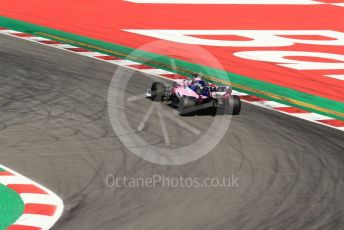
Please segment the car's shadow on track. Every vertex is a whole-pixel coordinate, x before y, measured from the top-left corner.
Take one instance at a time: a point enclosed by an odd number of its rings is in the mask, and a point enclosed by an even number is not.
[[[220,107],[217,108],[213,107],[214,108],[210,108],[202,109],[188,113],[182,114],[179,115],[182,116],[187,117],[198,116],[213,116],[211,117],[220,116],[233,116],[226,113],[225,114],[224,108]],[[165,104],[172,109],[174,109],[177,113],[179,108],[172,104]]]

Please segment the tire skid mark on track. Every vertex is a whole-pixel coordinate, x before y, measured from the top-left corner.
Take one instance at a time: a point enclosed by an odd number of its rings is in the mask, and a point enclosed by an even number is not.
[[[16,222],[7,228],[7,230],[43,230],[50,229],[56,222],[60,217],[63,211],[63,202],[58,196],[48,189],[37,183],[12,170],[0,164],[0,166],[4,170],[0,174],[0,183],[10,188],[18,193],[22,200],[24,204],[24,209],[23,213]]]
[[[140,63],[127,60],[105,54],[101,54],[97,52],[74,46],[60,43],[50,39],[39,37],[4,28],[0,28],[0,33],[26,40],[71,52],[77,54],[85,56],[110,63],[128,68],[148,74],[158,77],[171,80],[176,80],[185,79],[186,77],[168,71],[147,66]],[[268,100],[233,90],[233,93],[240,96],[242,100],[247,103],[285,114],[315,123],[321,125],[333,128],[344,132],[344,121],[336,119],[323,115],[307,111],[277,102]]]

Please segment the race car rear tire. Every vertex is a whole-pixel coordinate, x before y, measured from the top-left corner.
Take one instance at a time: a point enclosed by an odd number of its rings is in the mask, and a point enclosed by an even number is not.
[[[196,106],[196,98],[192,97],[189,97],[185,96],[181,98],[180,97],[178,108],[180,116],[181,115],[184,115],[189,114],[191,113],[186,110],[192,107]]]
[[[165,94],[166,88],[164,84],[160,82],[153,82],[152,86],[151,87],[151,99],[154,101],[162,101]]]
[[[235,115],[239,115],[241,110],[241,101],[239,96],[235,95],[234,95],[229,98],[229,99],[225,101],[225,112],[226,114]]]

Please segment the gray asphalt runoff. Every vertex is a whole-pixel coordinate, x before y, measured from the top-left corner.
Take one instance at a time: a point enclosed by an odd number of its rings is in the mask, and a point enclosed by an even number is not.
[[[0,35],[0,163],[17,171],[54,191],[59,196],[63,199],[65,207],[62,216],[53,229],[70,230],[113,230],[342,229],[344,225],[344,136],[342,132],[244,103],[241,115],[233,117],[230,127],[219,145],[201,159],[181,166],[165,166],[152,164],[131,153],[121,142],[112,128],[107,110],[107,95],[110,82],[117,67],[111,64],[27,41]],[[215,187],[167,186],[159,183],[154,186],[138,186],[134,187],[113,184],[113,178],[151,178],[154,174],[168,178],[233,178],[231,186]],[[171,145],[184,145],[195,138],[191,132],[185,131],[172,121],[165,119]],[[152,144],[163,146],[165,142],[160,130],[160,122],[151,118],[143,131],[146,131],[145,137]],[[142,94],[153,81],[137,71],[128,84],[128,93]],[[212,115],[186,116],[179,119],[202,131],[214,118]],[[135,111],[127,111],[128,118],[134,128],[143,119],[145,106],[137,106]],[[138,100],[137,103],[146,104],[152,103],[146,99]],[[172,114],[174,109],[162,104]],[[146,129],[158,130],[149,132]]]

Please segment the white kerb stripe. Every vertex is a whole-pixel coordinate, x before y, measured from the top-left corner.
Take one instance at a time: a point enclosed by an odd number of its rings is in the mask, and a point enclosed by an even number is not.
[[[92,57],[100,56],[104,56],[104,54],[96,52],[95,52],[89,51],[91,52],[79,52],[80,54],[85,56]]]
[[[234,95],[243,96],[245,96],[249,94],[241,92],[234,90],[232,90],[232,94]]]
[[[10,34],[16,33],[20,33],[20,32],[12,30],[0,30],[0,33],[7,34],[12,35]]]
[[[344,3],[333,3],[332,5],[343,7],[344,7]]]
[[[80,48],[78,47],[66,44],[51,44],[51,46],[62,49],[75,48]]]
[[[24,214],[13,224],[16,225],[21,225],[35,227],[46,229],[49,229],[52,225],[52,217],[48,216],[32,214]]]
[[[340,75],[325,75],[325,76],[333,78],[340,80],[343,80],[344,82],[344,74]]]
[[[323,120],[334,119],[320,114],[312,113],[287,113],[295,117],[301,118],[307,120],[315,121],[319,120]]]
[[[271,109],[275,108],[284,107],[290,107],[290,106],[280,103],[272,101],[255,101],[249,102],[251,101],[245,101],[243,98],[243,101],[248,102],[246,103],[252,104],[263,107],[267,108],[271,108]]]
[[[52,39],[49,39],[41,37],[25,37],[26,40],[34,41],[38,41],[36,42],[41,41],[49,41]]]
[[[108,62],[119,65],[127,66],[128,65],[143,65],[140,63],[135,62],[128,60],[108,60],[110,61],[106,61]]]
[[[172,72],[171,72],[161,69],[142,69],[141,71],[146,73],[151,74],[157,75],[162,74],[162,75],[165,74],[176,74]]]
[[[24,193],[20,195],[24,203],[27,204],[31,203],[38,204],[56,205],[59,203],[55,200],[51,198],[51,195],[47,194],[34,194]]]
[[[24,177],[20,176],[12,175],[14,176],[0,176],[0,183],[5,185],[12,184],[32,184],[32,181]]]

